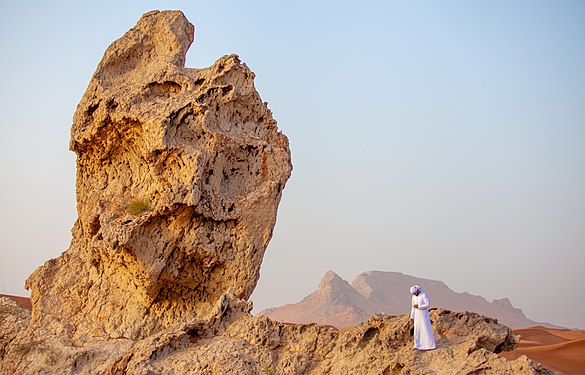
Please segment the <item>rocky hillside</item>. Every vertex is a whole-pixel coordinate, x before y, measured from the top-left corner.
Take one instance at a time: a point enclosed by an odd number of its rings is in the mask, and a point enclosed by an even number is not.
[[[185,69],[185,55],[193,39],[194,28],[180,11],[155,11],[145,14],[134,27],[108,48],[75,112],[70,147],[77,155],[77,219],[70,248],[57,258],[48,261],[31,275],[25,284],[31,289],[32,312],[0,296],[0,374],[15,374],[373,374],[481,373],[486,374],[550,374],[525,356],[510,362],[494,353],[515,348],[516,338],[510,329],[478,314],[435,310],[431,312],[439,348],[431,352],[412,351],[408,316],[377,315],[349,331],[312,324],[287,324],[251,315],[249,297],[255,287],[266,246],[271,238],[281,195],[292,169],[287,137],[280,133],[269,109],[254,88],[254,74],[234,55],[223,57],[206,69]],[[368,299],[357,292],[347,298],[349,303]]]
[[[264,310],[260,314],[283,322],[328,324],[338,327],[352,326],[362,322],[374,313],[386,313],[392,315],[408,314],[410,310],[410,300],[409,287],[419,283],[431,299],[432,306],[454,310],[475,312],[498,319],[498,321],[513,328],[521,328],[539,325],[554,326],[529,320],[520,309],[514,307],[507,298],[490,302],[482,297],[469,294],[455,292],[442,282],[415,277],[395,272],[368,271],[358,275],[351,285],[332,271],[328,271],[323,277],[317,290],[298,303],[290,304]]]

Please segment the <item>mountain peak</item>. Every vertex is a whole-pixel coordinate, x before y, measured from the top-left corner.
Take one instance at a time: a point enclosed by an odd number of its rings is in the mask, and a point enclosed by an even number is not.
[[[338,280],[343,280],[339,275],[332,270],[328,270],[330,271],[327,271],[323,277],[322,276],[321,282],[331,280],[335,280],[340,279]]]
[[[321,279],[320,283],[319,284],[319,289],[325,288],[333,284],[346,283],[348,282],[346,281],[333,271],[329,269]]]
[[[335,300],[344,296],[351,292],[355,292],[347,281],[343,279],[333,271],[330,270],[325,273],[320,282],[317,292],[320,296],[330,300]]]

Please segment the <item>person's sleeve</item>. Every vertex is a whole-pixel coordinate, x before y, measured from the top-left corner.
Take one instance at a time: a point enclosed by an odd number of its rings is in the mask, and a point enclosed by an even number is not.
[[[414,319],[414,309],[413,304],[411,299],[411,309],[410,318],[413,319]]]
[[[430,302],[429,300],[425,295],[421,300],[419,304],[418,308],[422,310],[427,310],[430,306]]]

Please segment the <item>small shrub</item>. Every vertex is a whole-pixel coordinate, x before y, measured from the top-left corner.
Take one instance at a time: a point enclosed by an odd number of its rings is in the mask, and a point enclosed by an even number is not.
[[[30,351],[39,347],[39,346],[43,344],[43,341],[38,340],[34,340],[32,341],[18,344],[14,349],[15,353],[20,355],[23,357],[27,355]]]
[[[22,342],[15,346],[13,350],[14,353],[20,355],[22,359],[30,353],[30,352],[34,351],[43,355],[43,362],[50,367],[54,366],[60,356],[58,352],[53,348],[49,346],[45,345],[44,340],[35,340],[27,342]]]
[[[150,210],[150,204],[149,200],[145,199],[135,199],[128,203],[126,210],[129,214],[134,215],[138,215],[146,211]]]

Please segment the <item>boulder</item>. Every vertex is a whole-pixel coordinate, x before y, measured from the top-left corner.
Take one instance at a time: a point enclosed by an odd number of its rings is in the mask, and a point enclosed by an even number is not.
[[[71,247],[63,254],[40,267],[25,283],[32,291],[34,324],[71,336],[74,342],[82,342],[91,337],[139,339],[149,336],[175,323],[205,316],[220,297],[229,290],[238,298],[247,300],[256,285],[264,252],[272,235],[281,194],[292,168],[287,138],[279,131],[270,111],[254,88],[254,74],[234,55],[221,57],[212,67],[201,69],[184,68],[185,55],[193,40],[194,28],[180,11],[154,11],[144,15],[134,28],[108,47],[76,110],[72,127],[70,147],[77,155],[77,177],[76,190],[78,218],[74,226]]]

